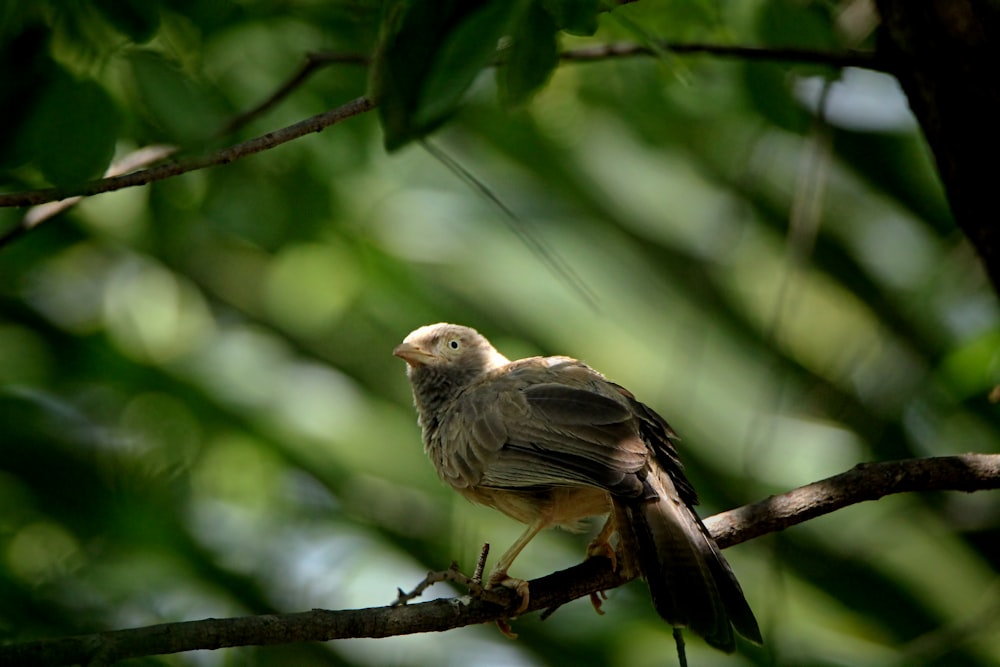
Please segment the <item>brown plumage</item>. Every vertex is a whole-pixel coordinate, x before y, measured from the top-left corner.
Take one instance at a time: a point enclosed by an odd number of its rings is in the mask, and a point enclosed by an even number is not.
[[[393,353],[406,361],[426,451],[443,480],[472,501],[491,506],[528,525],[524,533],[498,561],[488,583],[513,585],[526,597],[527,585],[506,575],[513,559],[540,530],[553,526],[575,527],[585,517],[610,513],[608,523],[591,546],[590,553],[614,553],[608,542],[613,532],[618,534],[618,566],[637,569],[648,582],[657,612],[673,626],[689,628],[717,648],[731,652],[735,645],[733,629],[754,642],[762,642],[757,623],[729,566],[692,508],[698,497],[685,477],[673,443],[675,434],[665,420],[623,388],[577,360],[567,357],[535,357],[510,362],[473,328],[443,323],[422,327],[409,334]]]

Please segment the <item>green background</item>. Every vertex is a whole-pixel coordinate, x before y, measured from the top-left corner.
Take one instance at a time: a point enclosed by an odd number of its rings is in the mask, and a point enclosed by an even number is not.
[[[680,42],[795,46],[818,49],[872,48],[872,25],[835,2],[642,1],[597,14],[595,3],[549,2],[412,3],[393,9],[374,1],[52,2],[2,3],[0,179],[4,192],[70,184],[100,175],[112,158],[149,144],[170,143],[192,156],[296,122],[373,90],[385,103],[379,110],[242,161],[88,199],[0,250],[0,640],[18,641],[200,618],[383,605],[453,559],[470,572],[484,540],[503,550],[522,528],[494,511],[470,505],[440,483],[423,455],[403,366],[390,352],[409,330],[437,320],[475,325],[506,355],[568,354],[587,361],[661,412],[681,435],[681,452],[706,516],[846,470],[857,462],[999,450],[1000,420],[987,395],[1000,378],[1000,310],[976,258],[951,219],[927,149],[894,79],[872,71],[663,53],[555,66],[556,28],[559,48],[661,37]],[[999,502],[986,492],[899,496],[853,507],[726,551],[763,628],[766,644],[723,656],[690,637],[689,658],[697,665],[1000,665]],[[516,643],[486,625],[430,635],[156,657],[128,664],[255,665],[671,665],[674,640],[654,612],[641,581],[610,592],[603,617],[579,600],[542,622],[534,615],[515,621]],[[225,122],[267,98],[316,51],[382,55],[374,75],[358,64],[325,66],[277,106],[234,133],[217,134]],[[517,561],[513,575],[532,578],[580,561],[587,538],[554,531],[538,537]],[[459,161],[514,214],[513,220],[413,140],[432,130],[433,146]],[[502,35],[511,35],[507,68],[483,68]],[[24,210],[1,209],[0,233],[18,225]],[[456,594],[440,584],[428,596]]]

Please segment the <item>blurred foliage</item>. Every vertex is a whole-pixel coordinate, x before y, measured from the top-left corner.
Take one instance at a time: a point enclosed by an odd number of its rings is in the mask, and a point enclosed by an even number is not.
[[[839,472],[860,461],[999,450],[1000,420],[987,394],[1000,380],[1000,311],[975,257],[953,224],[922,138],[894,81],[881,73],[666,54],[585,64],[545,61],[541,24],[565,27],[560,47],[652,38],[829,49],[872,46],[872,21],[858,2],[643,0],[595,16],[596,3],[523,2],[510,57],[518,72],[481,72],[498,26],[478,26],[460,37],[479,60],[457,80],[408,52],[399,71],[436,77],[436,98],[412,99],[399,144],[437,126],[435,145],[467,168],[518,216],[514,222],[417,145],[386,155],[374,113],[241,162],[92,198],[26,235],[0,253],[0,638],[15,641],[224,615],[381,605],[453,559],[470,571],[482,541],[503,549],[521,528],[492,510],[470,506],[441,484],[424,458],[403,368],[390,350],[413,327],[443,319],[477,326],[510,357],[562,352],[585,359],[662,412],[682,435],[682,453],[707,515]],[[6,191],[74,182],[100,174],[111,158],[150,143],[174,143],[191,154],[281,127],[366,93],[370,74],[358,66],[327,66],[269,113],[233,135],[217,136],[219,126],[277,90],[311,51],[375,53],[384,13],[377,0],[38,2],[0,4],[1,177]],[[995,493],[894,497],[846,510],[727,551],[763,626],[767,644],[726,657],[690,640],[692,665],[1000,665],[999,504]],[[516,621],[517,643],[484,626],[422,636],[149,658],[136,664],[659,665],[672,662],[673,642],[639,582],[612,592],[600,618],[581,600],[541,624],[535,615]],[[517,576],[532,577],[579,561],[586,539],[553,531],[538,538],[517,562]],[[4,209],[0,231],[16,226],[23,212]],[[411,49],[435,49],[425,35],[407,33]]]

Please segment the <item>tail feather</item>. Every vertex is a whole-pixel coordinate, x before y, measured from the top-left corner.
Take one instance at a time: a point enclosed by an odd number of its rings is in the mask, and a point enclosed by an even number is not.
[[[625,521],[619,520],[620,536],[626,551],[633,541],[633,550],[638,556],[636,564],[649,585],[654,605],[661,617],[673,626],[686,627],[703,637],[711,645],[728,653],[735,649],[734,629],[749,640],[762,643],[761,635],[755,618],[731,569],[698,517],[680,496],[668,475],[658,469],[649,481],[658,494],[656,499],[616,499],[615,508]]]
[[[719,589],[725,609],[733,626],[741,636],[759,645],[764,643],[756,618],[746,599],[741,586],[730,566],[717,547],[712,539],[708,537],[715,557],[711,564],[715,581]],[[699,519],[698,523],[703,533],[708,533]]]

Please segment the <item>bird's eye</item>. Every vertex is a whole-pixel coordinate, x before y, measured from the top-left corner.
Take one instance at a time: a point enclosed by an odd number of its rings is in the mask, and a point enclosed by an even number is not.
[[[454,339],[451,339],[448,344],[451,349],[455,350],[459,349],[460,345],[459,341]]]

